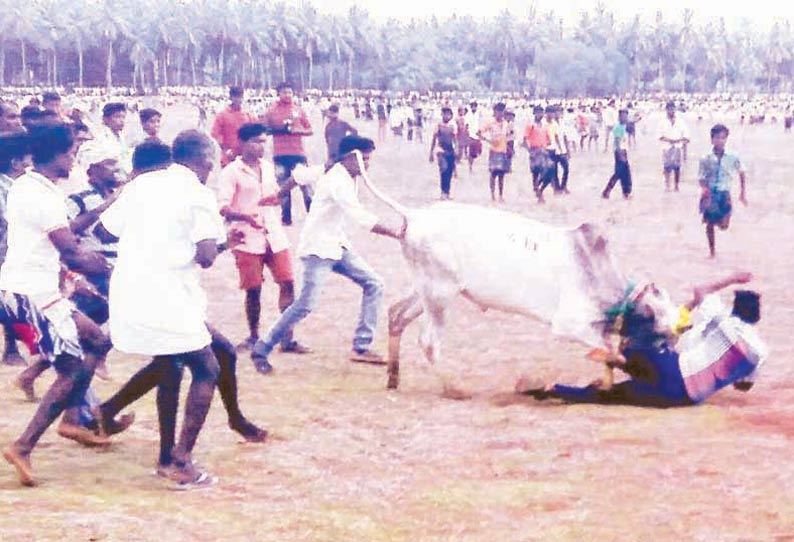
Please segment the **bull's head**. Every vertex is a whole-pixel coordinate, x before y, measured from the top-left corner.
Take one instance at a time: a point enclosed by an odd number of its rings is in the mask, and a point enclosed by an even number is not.
[[[631,328],[640,325],[640,321],[644,323],[645,333],[651,333],[657,337],[670,338],[675,337],[675,330],[679,320],[679,309],[673,302],[667,291],[659,288],[652,282],[638,284],[628,296],[628,301],[632,307],[632,318],[628,319],[621,333],[631,338],[639,330]]]

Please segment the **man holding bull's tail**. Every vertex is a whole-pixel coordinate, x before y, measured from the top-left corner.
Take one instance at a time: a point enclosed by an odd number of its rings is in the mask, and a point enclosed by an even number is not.
[[[294,188],[296,184],[316,184],[314,199],[299,240],[298,254],[303,264],[302,292],[273,325],[264,340],[259,340],[252,349],[252,359],[258,372],[266,374],[273,370],[267,359],[272,350],[291,329],[315,308],[323,285],[331,271],[345,276],[362,288],[363,295],[359,319],[353,338],[351,360],[372,363],[384,363],[382,357],[370,349],[382,300],[383,282],[379,275],[361,258],[353,252],[344,228],[345,222],[354,222],[377,234],[400,239],[405,231],[396,231],[381,224],[376,216],[365,209],[358,200],[356,178],[361,174],[360,163],[366,168],[375,146],[372,140],[357,136],[346,136],[340,143],[339,150],[340,160],[322,175],[316,168],[297,168],[290,179],[281,188],[279,194],[264,198],[260,203],[265,206],[277,204],[279,195]]]
[[[651,318],[638,314],[626,316],[624,327],[630,327],[628,344],[620,350],[625,359],[611,362],[632,377],[606,390],[596,383],[583,388],[560,385],[537,386],[522,378],[516,386],[516,391],[530,395],[540,400],[554,398],[570,403],[625,404],[663,408],[698,404],[729,384],[739,391],[747,391],[752,387],[757,371],[767,356],[767,349],[753,326],[760,320],[760,295],[752,290],[736,290],[731,311],[726,310],[714,293],[730,285],[748,283],[753,276],[748,273],[736,273],[723,280],[695,288],[693,298],[677,311],[675,324],[663,294],[651,284],[634,290],[629,300],[636,306],[640,302],[654,309]],[[646,318],[645,332],[637,332],[642,318]],[[664,323],[666,312],[670,323]],[[653,326],[653,332],[646,332],[649,326]]]

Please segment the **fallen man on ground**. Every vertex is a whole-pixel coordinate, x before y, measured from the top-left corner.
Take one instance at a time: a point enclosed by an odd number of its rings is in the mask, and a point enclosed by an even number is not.
[[[625,303],[610,315],[616,322],[615,329],[623,327],[632,329],[619,348],[620,356],[595,355],[591,358],[622,370],[629,375],[629,379],[608,387],[597,381],[585,387],[575,387],[557,384],[547,386],[523,376],[516,385],[516,391],[540,400],[557,399],[567,403],[620,404],[663,408],[699,404],[729,384],[739,391],[748,391],[769,352],[754,327],[760,318],[760,294],[751,290],[735,290],[732,310],[726,309],[715,293],[733,284],[743,284],[752,280],[752,274],[740,272],[716,282],[695,288],[693,298],[676,310],[665,293],[651,284],[633,288]],[[644,306],[656,306],[651,315],[635,311],[642,299]],[[664,316],[674,324],[659,325]]]

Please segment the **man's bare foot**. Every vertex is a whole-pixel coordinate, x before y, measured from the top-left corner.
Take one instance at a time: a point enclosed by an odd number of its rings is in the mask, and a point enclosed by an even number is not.
[[[32,469],[30,461],[30,454],[25,454],[19,451],[16,445],[12,444],[3,449],[2,453],[7,462],[11,464],[16,469],[21,484],[25,486],[32,487],[37,485]]]
[[[545,390],[546,386],[545,382],[539,378],[526,375],[521,375],[515,384],[514,388],[515,394],[528,394],[533,391],[540,390]]]
[[[258,443],[264,442],[267,438],[268,434],[267,430],[262,429],[252,423],[243,417],[241,420],[229,421],[230,428],[241,435],[247,442]]]
[[[99,435],[84,427],[62,421],[58,427],[57,432],[61,437],[73,440],[86,447],[102,447],[109,446],[111,443],[107,436]]]
[[[4,353],[2,360],[2,364],[10,366],[26,366],[27,364],[26,360],[17,352]]]
[[[24,379],[20,376],[14,380],[14,385],[25,394],[26,398],[29,402],[38,402],[38,398],[35,393],[34,382]]]

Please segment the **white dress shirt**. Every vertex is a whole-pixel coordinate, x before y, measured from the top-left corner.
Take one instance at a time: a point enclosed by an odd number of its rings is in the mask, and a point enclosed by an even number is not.
[[[315,193],[309,213],[299,239],[297,252],[299,257],[313,255],[327,259],[340,260],[344,249],[351,249],[351,244],[345,232],[346,223],[352,222],[370,231],[377,223],[378,217],[364,208],[358,200],[358,183],[341,163],[337,163],[326,173],[322,175],[322,166],[311,167],[299,166],[293,172],[293,177],[299,185],[315,185]]]

